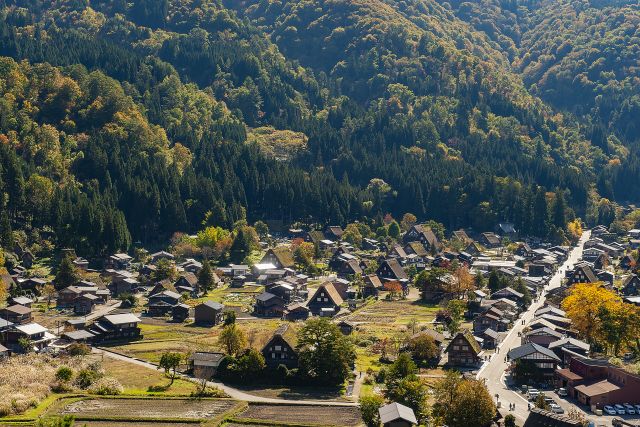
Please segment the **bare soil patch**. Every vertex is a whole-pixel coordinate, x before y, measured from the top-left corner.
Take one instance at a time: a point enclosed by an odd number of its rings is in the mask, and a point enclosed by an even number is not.
[[[355,407],[323,406],[293,405],[274,405],[254,403],[250,403],[247,409],[238,415],[237,418],[246,419],[288,423],[308,423],[312,426],[317,425],[356,426],[361,424],[361,417],[359,409]]]

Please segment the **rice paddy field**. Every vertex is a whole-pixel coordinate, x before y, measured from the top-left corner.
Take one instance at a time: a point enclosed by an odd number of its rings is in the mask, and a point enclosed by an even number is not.
[[[222,415],[236,406],[238,402],[227,399],[145,399],[93,398],[71,402],[65,405],[58,411],[58,415],[73,415],[78,419],[92,418],[101,419],[109,419],[120,418],[124,420],[131,419],[141,420],[168,419],[176,419],[199,420],[214,418]]]

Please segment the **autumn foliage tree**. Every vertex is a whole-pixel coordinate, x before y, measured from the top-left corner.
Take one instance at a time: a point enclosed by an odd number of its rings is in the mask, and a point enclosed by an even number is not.
[[[453,275],[454,279],[451,283],[451,292],[459,296],[465,295],[468,291],[473,291],[475,288],[474,276],[470,274],[468,267],[465,265],[460,265],[454,270]]]
[[[385,290],[389,292],[389,295],[391,299],[395,298],[399,298],[402,297],[403,293],[403,289],[401,284],[397,281],[388,281],[390,282],[386,282],[383,286]]]
[[[409,339],[407,343],[407,349],[411,354],[414,359],[421,361],[428,361],[434,359],[439,356],[440,351],[433,337],[426,333],[419,333]]]
[[[581,283],[575,285],[570,289],[569,294],[562,302],[562,308],[571,320],[573,326],[587,342],[605,349],[616,355],[624,347],[634,344],[638,347],[640,334],[640,309],[631,304],[624,303],[620,296],[598,283]]]
[[[434,394],[436,401],[433,406],[433,415],[438,421],[438,425],[446,425],[452,427],[483,426],[488,425],[496,414],[496,406],[484,383],[474,379],[464,379],[456,371],[447,371],[446,376],[436,384]]]

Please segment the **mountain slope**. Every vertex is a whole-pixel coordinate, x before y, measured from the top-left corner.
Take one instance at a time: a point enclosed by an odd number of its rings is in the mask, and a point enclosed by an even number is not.
[[[496,220],[511,220],[523,231],[541,235],[557,231],[532,218],[532,203],[558,187],[578,214],[584,214],[595,199],[591,182],[610,158],[589,142],[576,122],[555,113],[527,90],[496,42],[432,1],[255,1],[221,3],[210,0],[93,1],[4,1],[0,23],[0,54],[25,64],[8,61],[1,82],[9,86],[15,72],[24,75],[0,122],[0,136],[4,138],[0,189],[12,195],[5,200],[13,226],[52,227],[61,241],[90,254],[128,247],[130,240],[163,241],[175,231],[195,232],[205,223],[230,227],[239,220],[273,219],[342,223],[360,218],[412,212],[421,218],[438,220],[451,227],[467,225],[488,229]],[[30,213],[26,195],[42,187],[54,195],[50,215]],[[265,147],[265,131],[284,148],[288,136],[305,143],[276,161]],[[117,240],[91,230],[118,229]],[[42,138],[42,128],[55,137]],[[41,69],[54,79],[40,78]]]
[[[638,154],[640,146],[640,131],[637,118],[640,114],[640,61],[640,6],[636,1],[622,0],[541,0],[531,1],[483,0],[479,2],[442,2],[444,6],[451,7],[454,14],[499,44],[511,60],[513,72],[519,73],[530,90],[555,108],[574,114],[585,124],[587,134],[592,144],[614,160],[603,167],[597,182],[600,193],[610,199],[639,200],[640,191],[627,183],[640,179]]]

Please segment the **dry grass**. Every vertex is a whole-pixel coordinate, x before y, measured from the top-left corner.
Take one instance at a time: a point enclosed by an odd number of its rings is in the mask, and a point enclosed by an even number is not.
[[[368,305],[348,316],[347,319],[357,324],[360,333],[374,335],[380,338],[392,336],[405,327],[410,320],[415,319],[419,325],[429,325],[435,317],[435,315],[440,308],[436,306],[430,306],[419,303],[415,301],[404,300],[400,301],[392,301],[380,300]]]
[[[205,296],[195,299],[190,299],[186,301],[187,304],[193,306],[205,301],[212,300],[221,303],[230,308],[234,307],[245,313],[251,313],[255,299],[254,298],[264,291],[264,286],[245,286],[241,288],[231,288],[227,283],[218,288],[212,290]]]
[[[211,328],[198,327],[190,324],[178,324],[166,322],[155,319],[150,324],[145,318],[141,326],[143,336],[142,340],[116,346],[111,348],[118,352],[145,360],[157,363],[163,352],[171,351],[185,353],[199,351],[207,351],[222,350],[216,343],[222,327],[221,325]],[[249,345],[255,348],[259,348],[267,342],[280,323],[278,319],[261,319],[255,320],[238,321],[238,325],[247,335]]]
[[[36,406],[51,393],[51,385],[54,380],[56,369],[61,363],[57,360],[46,356],[34,355],[13,356],[0,365],[0,416],[20,414],[32,407]]]
[[[160,390],[162,395],[181,396],[187,396],[197,390],[197,385],[189,381],[182,380],[178,378],[169,387],[170,381],[161,370],[155,371],[132,364],[128,362],[107,357],[103,358],[102,365],[107,374],[111,377],[115,378],[121,383],[124,388],[124,394],[145,394],[152,393],[153,390]],[[94,355],[93,358],[100,358]]]

